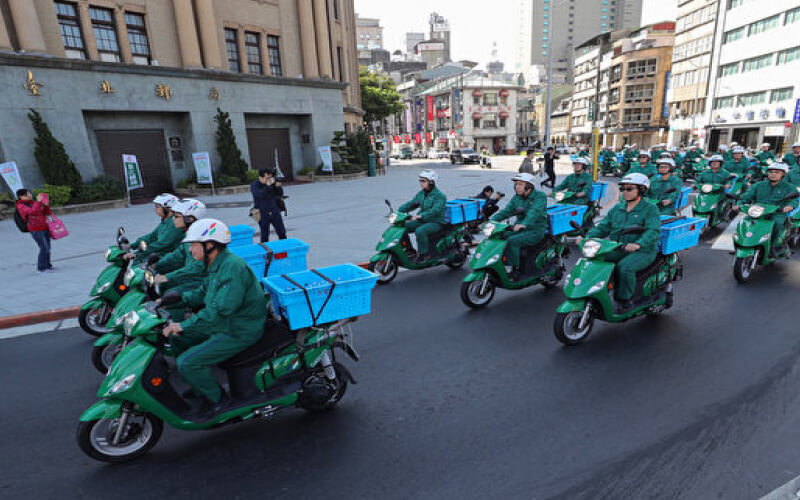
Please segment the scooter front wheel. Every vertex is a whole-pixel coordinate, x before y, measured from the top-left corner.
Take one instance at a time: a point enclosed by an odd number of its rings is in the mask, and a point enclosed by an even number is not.
[[[369,270],[378,274],[378,279],[377,283],[381,285],[390,283],[396,276],[398,272],[398,267],[394,260],[395,259],[389,259],[385,261],[370,262],[368,266]]]
[[[590,310],[582,329],[580,323],[583,316],[583,311],[573,311],[568,313],[557,313],[554,323],[554,333],[557,339],[563,344],[567,346],[573,346],[578,344],[585,340],[591,332],[593,327],[595,318]]]
[[[78,445],[85,454],[97,460],[114,463],[120,463],[132,460],[146,453],[158,442],[163,430],[163,422],[155,416],[148,414],[130,414],[123,429],[118,432],[119,427],[122,419],[101,419],[79,423],[77,435]]]
[[[91,359],[93,366],[102,374],[107,374],[113,362],[121,350],[123,346],[119,344],[108,344],[110,345],[94,346],[92,350]]]
[[[479,280],[462,283],[460,290],[460,296],[465,305],[474,309],[479,309],[487,306],[492,300],[494,296],[496,287],[495,286],[491,279],[489,279],[484,289],[484,293],[481,295],[481,289],[483,285],[483,280]]]
[[[105,323],[103,320],[104,315],[109,317],[111,316],[110,312],[105,311],[109,306],[104,306],[99,308],[83,309],[80,311],[78,319],[80,327],[88,334],[99,337],[111,330],[105,326],[109,318],[105,318]]]
[[[733,267],[733,274],[736,281],[743,284],[749,282],[752,277],[752,267],[754,256],[747,256],[749,257],[737,258],[735,259]]]

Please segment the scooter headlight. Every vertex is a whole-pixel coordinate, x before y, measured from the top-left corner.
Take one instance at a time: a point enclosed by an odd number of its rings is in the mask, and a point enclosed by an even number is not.
[[[110,282],[106,282],[97,289],[97,293],[100,294],[104,293],[104,292],[110,288],[112,283]]]
[[[554,197],[556,201],[563,201],[565,197],[565,193],[563,192],[559,192],[555,194]]]
[[[390,224],[394,224],[397,220],[398,219],[398,215],[395,213],[393,213],[389,215],[388,220]]]
[[[758,218],[762,216],[764,212],[764,207],[759,205],[751,205],[748,210],[747,215],[752,218]]]
[[[126,272],[124,276],[123,283],[126,287],[130,287],[131,282],[135,276],[135,272],[133,268],[129,268]]]
[[[148,270],[147,272],[146,270],[144,277],[146,284],[150,287],[152,287],[154,283],[154,276],[152,272]]]
[[[702,192],[707,194],[712,192],[713,190],[713,186],[710,184],[704,184],[701,188],[701,190]]]
[[[110,261],[110,257],[112,252],[111,248],[109,248],[105,251],[104,258],[106,261]]]
[[[487,265],[491,265],[495,263],[500,259],[500,255],[498,254],[493,256],[487,261]]]
[[[488,223],[486,224],[485,224],[482,230],[483,234],[487,237],[491,236],[496,227],[496,225],[492,223]]]
[[[139,321],[139,314],[135,311],[131,311],[123,316],[124,320],[124,329],[125,335],[130,337],[133,329]]]
[[[590,240],[586,241],[582,249],[583,255],[587,258],[593,258],[597,253],[601,247],[601,245],[598,241]]]
[[[109,391],[109,394],[113,394],[125,391],[129,389],[133,384],[136,378],[136,374],[131,374],[126,376],[121,380],[113,385]]]

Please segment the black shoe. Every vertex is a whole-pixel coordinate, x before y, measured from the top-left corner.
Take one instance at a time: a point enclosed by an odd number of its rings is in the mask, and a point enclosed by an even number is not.
[[[509,274],[509,279],[512,281],[519,281],[523,274],[521,270],[517,269],[513,269]]]
[[[631,310],[635,307],[635,302],[631,299],[627,300],[621,301],[616,301],[616,309],[617,313],[622,313]]]
[[[231,400],[230,396],[223,390],[221,393],[221,397],[217,403],[213,403],[209,400],[205,398],[197,413],[199,418],[205,420],[209,420],[219,414],[230,404]]]
[[[414,262],[418,264],[424,263],[431,259],[431,255],[429,254],[419,254],[414,258]]]

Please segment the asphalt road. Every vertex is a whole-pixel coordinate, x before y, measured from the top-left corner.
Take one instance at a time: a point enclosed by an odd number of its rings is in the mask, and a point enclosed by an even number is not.
[[[39,334],[0,341],[1,420],[0,498],[387,498],[748,499],[757,498],[800,474],[800,431],[797,427],[800,343],[794,312],[800,275],[800,260],[785,262],[758,273],[746,287],[734,284],[728,252],[711,250],[707,244],[684,254],[685,279],[676,286],[676,305],[660,317],[638,319],[623,325],[598,324],[585,344],[564,349],[551,334],[554,310],[563,297],[560,289],[500,292],[487,311],[468,311],[459,300],[458,289],[463,272],[441,269],[401,273],[393,284],[375,290],[373,314],[354,325],[361,363],[347,362],[357,380],[336,410],[313,416],[296,409],[282,413],[271,422],[248,423],[212,431],[188,432],[167,428],[158,445],[138,462],[120,466],[103,465],[84,456],[74,441],[78,415],[93,402],[100,377],[88,362],[91,339],[79,330]]]

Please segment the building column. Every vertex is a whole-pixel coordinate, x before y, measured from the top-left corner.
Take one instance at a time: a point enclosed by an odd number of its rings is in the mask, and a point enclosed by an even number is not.
[[[212,0],[196,0],[197,19],[200,26],[200,34],[203,60],[206,68],[223,69],[218,32],[217,21],[213,9]]]
[[[303,77],[311,79],[319,78],[319,71],[317,61],[317,49],[314,32],[314,21],[312,0],[298,0],[298,7],[300,30],[303,67]]]
[[[36,9],[34,3],[30,0],[10,0],[9,3],[12,20],[17,34],[17,37],[21,50],[44,53],[46,52],[46,48],[41,27]]]
[[[12,50],[13,48],[11,45],[10,39],[5,23],[3,16],[2,11],[0,11],[0,50]]]
[[[79,20],[82,32],[87,34],[84,38],[84,43],[87,56],[89,60],[99,60],[99,54],[96,42],[94,35],[90,36],[87,35],[93,33],[92,23],[90,17],[89,5],[85,2],[78,3]]]
[[[121,61],[128,64],[132,63],[132,56],[131,47],[124,15],[124,11],[121,9],[114,9],[115,22],[117,23],[118,40],[120,51]]]
[[[173,0],[173,7],[175,15],[182,61],[184,67],[189,68],[198,68],[202,67],[202,63],[199,46],[196,34],[196,29],[192,7],[191,0]]]
[[[320,77],[332,79],[333,75],[330,47],[329,31],[327,19],[327,4],[326,0],[313,0],[314,6],[315,32],[316,36],[317,56],[319,64]]]

